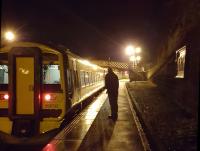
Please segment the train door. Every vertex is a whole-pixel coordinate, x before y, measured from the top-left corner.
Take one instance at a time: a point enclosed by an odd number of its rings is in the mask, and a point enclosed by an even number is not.
[[[72,102],[73,100],[73,83],[72,70],[68,69],[67,72],[67,77],[68,91],[68,96],[71,103],[74,103]]]
[[[13,121],[13,125],[12,132],[14,135],[21,136],[30,136],[38,133],[39,121],[39,112],[40,106],[39,93],[41,88],[40,84],[41,80],[40,72],[41,74],[41,58],[40,60],[41,53],[40,49],[36,48],[30,48],[19,47],[15,48],[11,48],[13,49],[9,52],[9,94],[11,94],[9,105],[9,116]]]

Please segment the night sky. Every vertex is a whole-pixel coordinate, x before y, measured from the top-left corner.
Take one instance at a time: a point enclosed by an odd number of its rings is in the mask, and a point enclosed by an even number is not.
[[[162,41],[162,37],[166,27],[164,22],[167,22],[163,18],[166,13],[164,9],[164,0],[114,0],[100,1],[92,0],[94,1],[56,0],[39,0],[41,1],[33,0],[2,0],[2,6],[1,30],[2,32],[8,29],[14,30],[18,36],[18,40],[28,41],[45,42],[45,43],[49,42],[63,45],[70,49],[73,52],[81,56],[93,59],[107,59],[111,56],[111,60],[124,61],[128,59],[125,55],[124,50],[127,44],[131,44],[141,47],[143,51],[142,56],[144,61],[151,61],[154,57],[157,51],[159,43]]]

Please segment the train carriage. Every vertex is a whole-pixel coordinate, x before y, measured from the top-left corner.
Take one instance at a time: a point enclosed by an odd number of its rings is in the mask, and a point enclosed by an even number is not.
[[[93,94],[104,88],[104,83],[103,81],[105,73],[105,69],[95,65],[79,57],[67,50],[59,49],[41,44],[28,42],[16,42],[0,49],[0,132],[20,137],[29,137],[44,133],[60,127],[61,123],[66,119],[68,112],[72,117],[72,113],[77,111],[75,110],[80,110],[84,101]]]

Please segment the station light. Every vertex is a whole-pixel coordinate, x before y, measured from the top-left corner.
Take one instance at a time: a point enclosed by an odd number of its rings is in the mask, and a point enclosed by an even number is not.
[[[125,50],[127,55],[133,55],[135,53],[135,49],[134,46],[130,45],[128,46],[127,46]]]
[[[140,55],[139,57],[138,55],[136,58],[137,61],[140,61],[141,59]]]
[[[141,52],[141,48],[139,47],[136,48],[136,53],[140,53]]]
[[[135,56],[131,56],[130,59],[130,61],[135,61],[136,60]]]
[[[8,31],[6,32],[5,33],[5,38],[6,40],[11,42],[15,40],[15,34],[13,32],[9,31]]]

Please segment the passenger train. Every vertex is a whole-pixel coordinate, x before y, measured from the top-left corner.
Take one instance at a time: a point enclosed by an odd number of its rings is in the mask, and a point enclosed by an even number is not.
[[[106,74],[106,70],[85,60],[66,49],[62,49],[47,45],[29,42],[15,42],[0,49],[0,134],[9,134],[10,136],[25,137],[30,137],[39,135],[60,127],[66,121],[66,117],[70,114],[70,117],[77,110],[81,109],[84,102],[88,97],[97,92],[104,89],[104,75]]]

